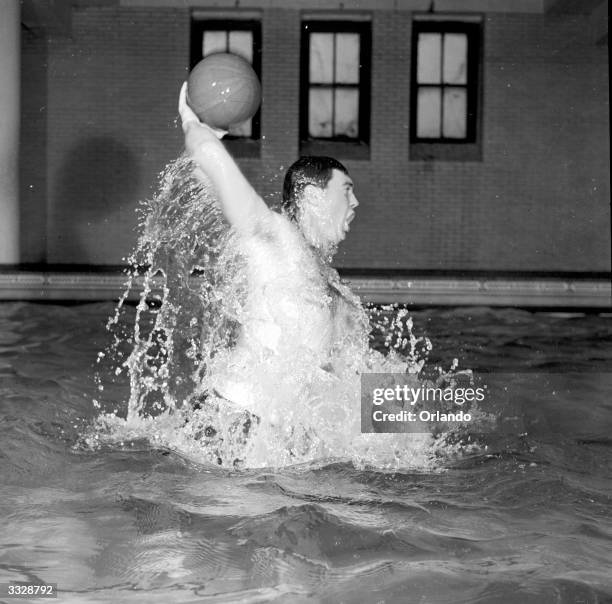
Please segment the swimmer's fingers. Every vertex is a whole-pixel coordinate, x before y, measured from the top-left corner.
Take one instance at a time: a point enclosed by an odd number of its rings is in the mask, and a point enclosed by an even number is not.
[[[187,82],[185,81],[181,88],[179,96],[178,108],[182,123],[182,129],[186,132],[190,125],[194,123],[196,124],[200,124],[199,119],[187,103]]]
[[[187,99],[187,82],[184,82],[180,90],[178,108],[182,123],[182,128],[185,133],[193,126],[199,126],[214,135],[218,139],[223,138],[227,133],[227,131],[222,129],[212,127],[200,121],[197,116],[188,104]]]

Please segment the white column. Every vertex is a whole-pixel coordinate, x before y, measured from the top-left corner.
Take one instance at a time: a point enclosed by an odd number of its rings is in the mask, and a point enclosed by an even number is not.
[[[0,5],[0,264],[15,264],[19,262],[19,144],[20,119],[20,58],[21,54],[20,41],[20,0],[1,0]]]

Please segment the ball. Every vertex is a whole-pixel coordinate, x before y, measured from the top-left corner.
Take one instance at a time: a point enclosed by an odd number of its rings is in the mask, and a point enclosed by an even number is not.
[[[207,56],[194,66],[188,78],[187,91],[187,102],[202,122],[210,126],[227,130],[231,126],[244,122],[256,113],[261,101],[261,88],[259,80],[251,65],[243,58],[230,53],[216,53]]]

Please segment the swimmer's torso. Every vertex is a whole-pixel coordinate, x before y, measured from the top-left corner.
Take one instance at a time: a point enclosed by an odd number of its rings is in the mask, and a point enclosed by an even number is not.
[[[358,300],[340,280],[336,271],[323,261],[306,242],[296,226],[284,216],[270,211],[260,222],[253,233],[239,238],[236,244],[244,261],[245,297],[236,317],[240,326],[238,340],[233,348],[217,359],[218,378],[214,387],[225,397],[246,406],[247,391],[255,371],[265,371],[260,367],[282,364],[290,371],[291,363],[307,364],[317,368],[329,366],[331,356],[346,332],[363,329],[363,311]],[[245,376],[251,372],[251,380]]]
[[[312,354],[317,360],[323,363],[331,345],[333,334],[333,299],[321,261],[307,244],[297,229],[286,217],[274,212],[269,212],[252,235],[244,238],[239,244],[246,259],[248,284],[247,295],[240,321],[242,328],[238,346],[246,347],[260,354],[286,355],[297,352]]]

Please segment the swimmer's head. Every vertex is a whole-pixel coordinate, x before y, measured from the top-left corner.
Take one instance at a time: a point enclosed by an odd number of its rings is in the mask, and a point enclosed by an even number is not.
[[[353,191],[353,183],[345,166],[333,158],[321,156],[303,156],[288,169],[284,182],[282,206],[284,213],[299,225],[307,239],[315,246],[327,249],[336,245],[345,238],[358,203]]]

